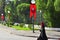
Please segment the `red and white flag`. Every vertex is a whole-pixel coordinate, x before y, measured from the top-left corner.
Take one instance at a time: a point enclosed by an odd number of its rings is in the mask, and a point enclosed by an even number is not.
[[[34,4],[30,4],[30,17],[31,19],[33,15],[34,19],[35,21],[36,19],[36,5]]]

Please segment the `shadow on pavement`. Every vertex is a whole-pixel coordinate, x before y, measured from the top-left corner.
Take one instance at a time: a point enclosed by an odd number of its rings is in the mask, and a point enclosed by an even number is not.
[[[20,36],[29,37],[38,38],[38,36],[32,36],[22,35],[18,35]]]

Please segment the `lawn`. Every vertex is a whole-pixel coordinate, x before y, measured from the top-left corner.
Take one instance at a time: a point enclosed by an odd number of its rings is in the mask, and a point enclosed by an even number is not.
[[[32,29],[24,27],[16,26],[12,26],[12,28],[15,28],[17,30],[30,30]]]

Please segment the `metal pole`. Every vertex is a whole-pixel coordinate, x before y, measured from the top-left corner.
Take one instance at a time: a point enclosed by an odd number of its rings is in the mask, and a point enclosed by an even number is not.
[[[40,20],[42,23],[42,11],[40,9]]]
[[[32,20],[33,28],[33,33],[35,33],[34,28],[34,16],[32,16]]]
[[[41,13],[41,32],[37,40],[48,40],[45,30],[45,27],[43,19],[43,13]],[[40,10],[40,12],[41,12],[41,11]]]
[[[10,11],[8,11],[8,27],[10,24]]]

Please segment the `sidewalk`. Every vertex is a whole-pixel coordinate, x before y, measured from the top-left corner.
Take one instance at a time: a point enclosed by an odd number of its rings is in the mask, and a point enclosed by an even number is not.
[[[14,29],[6,26],[4,26],[0,24],[0,29],[8,32],[15,35],[28,37],[38,38],[40,34],[39,29],[37,32],[36,30],[34,34],[32,31],[29,31],[17,30]],[[47,38],[48,36],[49,40],[53,40],[51,39],[56,40],[60,38],[60,31],[59,33],[57,29],[57,31],[53,31],[49,30],[50,31],[46,30]]]
[[[51,28],[45,27],[46,30],[58,31],[60,31],[60,28]]]

